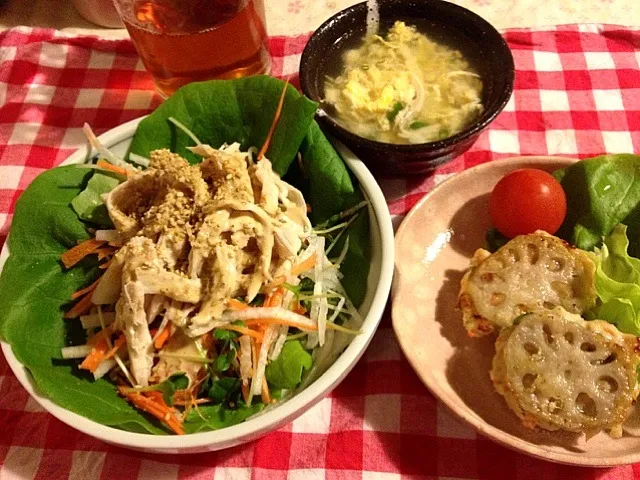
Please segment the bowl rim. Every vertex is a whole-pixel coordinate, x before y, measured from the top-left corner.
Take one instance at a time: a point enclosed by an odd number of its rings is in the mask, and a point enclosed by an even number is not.
[[[502,111],[510,100],[514,89],[515,71],[515,64],[513,55],[506,41],[495,27],[481,16],[470,10],[459,5],[443,0],[417,0],[426,4],[431,3],[439,4],[451,11],[466,15],[485,27],[490,34],[494,36],[505,58],[505,70],[508,76],[506,88],[498,97],[498,101],[485,117],[481,117],[467,128],[456,134],[441,140],[417,144],[397,144],[381,142],[360,136],[348,130],[337,122],[319,105],[316,117],[319,121],[330,126],[351,142],[357,143],[361,148],[390,151],[401,154],[408,154],[449,149],[483,131]],[[353,15],[359,10],[367,7],[365,2],[360,2],[338,12],[322,23],[312,34],[304,48],[300,61],[299,76],[302,93],[309,98],[313,99],[310,93],[307,67],[313,46],[334,22],[340,22]]]
[[[182,453],[194,453],[198,450],[219,450],[251,441],[292,421],[320,401],[344,379],[360,359],[374,335],[384,312],[390,292],[394,265],[394,237],[392,224],[386,201],[381,189],[364,163],[339,142],[331,139],[336,149],[351,172],[355,175],[370,203],[370,213],[375,215],[372,226],[377,224],[381,249],[379,281],[372,296],[371,304],[363,322],[368,327],[352,340],[342,353],[326,371],[306,388],[291,398],[271,410],[248,421],[218,430],[178,436],[129,432],[98,423],[58,405],[39,392],[28,371],[14,354],[10,344],[4,341],[0,342],[7,362],[21,384],[35,401],[60,421],[86,434],[112,444],[134,449],[159,452]],[[100,135],[99,140],[108,147],[131,140],[138,124],[144,116],[120,125]],[[85,145],[69,156],[61,165],[68,165],[84,162],[90,153]],[[9,254],[7,241],[0,255],[0,272]]]

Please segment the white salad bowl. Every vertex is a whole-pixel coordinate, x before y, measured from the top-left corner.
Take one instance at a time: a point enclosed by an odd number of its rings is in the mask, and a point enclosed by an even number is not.
[[[371,261],[365,298],[359,310],[364,319],[360,335],[356,335],[341,355],[317,380],[288,400],[263,413],[257,415],[244,422],[221,430],[178,436],[161,436],[129,432],[103,425],[72,412],[54,403],[40,393],[31,379],[28,371],[17,359],[8,343],[2,342],[2,350],[10,367],[22,385],[39,404],[56,418],[82,432],[109,443],[133,449],[159,453],[195,453],[223,449],[251,441],[288,423],[305,412],[327,395],[345,378],[363,354],[374,334],[382,316],[390,290],[394,265],[394,239],[391,219],[383,193],[366,166],[345,147],[337,142],[333,143],[348,167],[357,179],[369,205]],[[115,154],[122,156],[126,153],[141,117],[114,128],[99,137],[100,141]],[[90,154],[84,146],[68,158],[63,165],[84,163]],[[7,242],[0,255],[0,272],[9,254]]]

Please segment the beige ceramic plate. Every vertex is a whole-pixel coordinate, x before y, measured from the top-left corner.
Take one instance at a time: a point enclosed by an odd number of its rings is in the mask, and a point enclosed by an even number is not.
[[[455,308],[460,280],[474,251],[484,245],[484,236],[490,225],[488,214],[488,197],[494,185],[506,173],[518,168],[531,167],[551,171],[566,166],[576,160],[554,157],[520,157],[483,164],[459,174],[440,185],[421,200],[405,219],[396,234],[396,274],[393,295],[393,326],[401,347],[416,372],[433,394],[463,420],[469,423],[481,433],[504,445],[534,456],[557,462],[590,466],[602,466],[640,462],[640,417],[635,410],[626,425],[624,437],[615,441],[603,432],[586,441],[584,436],[562,432],[531,431],[523,427],[517,417],[508,408],[503,398],[494,391],[488,374],[494,353],[494,337],[474,339],[468,337],[462,325],[461,314]]]

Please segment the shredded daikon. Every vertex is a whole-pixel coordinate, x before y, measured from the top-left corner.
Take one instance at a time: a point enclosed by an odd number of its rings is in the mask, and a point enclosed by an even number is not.
[[[103,322],[100,322],[100,317],[99,313],[80,316],[81,326],[86,330],[92,328],[102,327],[102,323],[106,326],[111,325],[115,320],[115,312],[103,312],[102,314]]]
[[[88,345],[80,345],[78,346],[73,346],[65,347],[61,349],[62,358],[67,359],[84,358],[92,352],[92,347]]]
[[[283,308],[275,307],[256,307],[238,311],[227,311],[222,316],[222,322],[229,323],[238,320],[248,321],[253,319],[257,320],[262,319],[274,319],[292,323],[298,328],[302,330],[316,330],[317,326],[315,322],[309,318]]]
[[[96,149],[99,155],[110,163],[119,167],[129,170],[135,171],[135,168],[128,163],[123,160],[115,155],[102,145],[90,127],[86,122],[83,126],[83,131],[88,140],[92,147]]]
[[[145,167],[145,168],[149,166],[150,160],[147,158],[137,154],[131,152],[128,157],[130,161],[134,162],[135,163],[140,166]]]
[[[175,118],[173,117],[169,117],[168,120],[181,130],[197,145],[201,145],[202,143],[191,130],[188,129],[185,125]]]
[[[118,364],[114,358],[110,358],[102,361],[98,366],[93,373],[94,379],[97,380],[104,376],[106,374],[113,368]]]
[[[258,361],[256,369],[255,376],[252,380],[251,391],[253,395],[260,395],[262,390],[262,383],[267,380],[265,378],[265,370],[268,360],[268,355],[270,348],[278,329],[278,325],[269,325],[265,331],[263,339],[258,357]]]
[[[246,386],[249,379],[251,378],[253,369],[252,354],[251,341],[250,336],[244,335],[239,338],[240,348],[239,362],[240,368],[240,373],[241,379]]]
[[[271,351],[269,355],[269,359],[270,361],[274,360],[278,358],[281,352],[285,342],[289,339],[288,334],[289,327],[285,325],[281,325],[279,328],[279,332],[275,342],[273,344]]]

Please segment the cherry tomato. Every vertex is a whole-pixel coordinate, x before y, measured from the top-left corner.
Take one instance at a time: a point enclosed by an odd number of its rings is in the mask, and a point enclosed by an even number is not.
[[[565,193],[562,187],[552,175],[541,170],[524,168],[512,172],[504,176],[496,185],[491,194],[489,202],[489,213],[494,227],[509,239],[519,235],[532,233],[537,230],[543,230],[553,235],[558,230],[565,218],[567,206]]]

